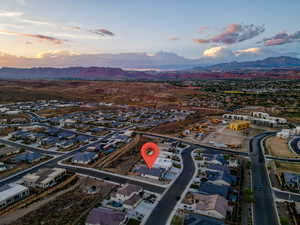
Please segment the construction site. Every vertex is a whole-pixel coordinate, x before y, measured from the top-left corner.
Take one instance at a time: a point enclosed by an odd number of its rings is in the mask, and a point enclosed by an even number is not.
[[[251,127],[250,122],[246,121],[228,121],[221,118],[208,118],[207,120],[197,123],[190,127],[180,134],[180,137],[192,142],[205,145],[221,148],[224,148],[244,152],[248,152],[248,145],[250,138],[257,134],[260,130],[256,128]]]

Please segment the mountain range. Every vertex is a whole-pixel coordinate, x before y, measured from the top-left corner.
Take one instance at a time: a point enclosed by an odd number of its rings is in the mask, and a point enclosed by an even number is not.
[[[228,63],[223,63],[210,66],[204,68],[210,71],[225,71],[230,72],[238,70],[240,71],[251,70],[260,70],[281,69],[300,69],[300,59],[298,58],[291,57],[285,56],[282,56],[278,57],[271,57],[261,60],[251,61],[239,62],[235,61]],[[197,69],[203,69],[201,67]]]
[[[287,72],[289,77],[290,73],[286,71],[295,71],[295,74],[300,76],[299,72],[300,70],[300,59],[286,56],[282,56],[278,57],[270,57],[262,60],[239,62],[234,61],[234,62],[218,64],[204,67],[196,67],[192,69],[173,71],[148,71],[124,70],[119,68],[103,67],[78,67],[56,68],[50,67],[22,68],[4,67],[0,69],[0,79],[69,79],[92,80],[150,80],[148,81],[173,80],[200,79],[227,78],[247,78],[260,77],[260,73],[264,77],[268,76],[273,77],[279,71],[280,77],[284,74],[282,70]]]

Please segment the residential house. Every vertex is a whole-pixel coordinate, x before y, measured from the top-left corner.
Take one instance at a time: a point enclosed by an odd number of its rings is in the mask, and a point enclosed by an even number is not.
[[[80,143],[88,143],[90,139],[91,138],[85,135],[79,135],[76,139],[77,142]]]
[[[96,134],[97,134],[103,131],[104,129],[105,128],[96,127],[98,128],[94,128],[90,129],[90,132],[95,135]]]
[[[300,187],[300,174],[298,174],[287,172],[283,172],[282,175],[283,175],[283,179],[286,185],[291,188],[299,189]]]
[[[142,192],[142,188],[139,186],[132,184],[125,184],[120,189],[119,188],[117,192],[112,195],[112,200],[113,200],[117,201],[122,202],[129,199],[135,195],[136,194],[140,194],[138,193]]]
[[[203,152],[202,157],[203,158],[200,163],[201,165],[210,164],[215,164],[222,165],[226,164],[227,161],[224,158],[221,154],[208,154],[204,153]]]
[[[189,192],[188,197],[186,197],[181,205],[182,208],[185,209],[189,210],[197,214],[199,214],[217,218],[220,219],[225,219],[228,209],[229,209],[228,202],[225,198],[221,196],[216,194],[214,195],[206,195],[195,193],[190,193]]]
[[[61,131],[57,128],[53,128],[51,127],[47,129],[46,128],[45,133],[46,133],[52,136],[55,136]]]
[[[17,184],[10,183],[12,184],[7,184],[0,186],[0,209],[2,209],[8,206],[9,205],[13,204],[18,201],[23,199],[29,195],[29,190],[27,187]]]
[[[44,133],[39,132],[37,133],[32,134],[32,135],[36,141],[40,143],[42,139],[46,138],[48,136]]]
[[[94,160],[98,158],[98,154],[93,152],[78,152],[80,153],[76,153],[72,158],[72,163],[80,164],[84,164],[84,165],[88,164]]]
[[[123,207],[130,210],[135,209],[142,200],[142,196],[139,194],[135,194],[130,198],[128,199],[123,202]]]
[[[48,137],[40,140],[39,143],[41,145],[51,147],[55,146],[58,141],[59,143],[59,138],[55,137],[51,137],[53,136],[49,137]]]
[[[26,186],[30,187],[34,187],[43,188],[43,189],[51,187],[57,184],[58,181],[66,175],[66,169],[58,168],[43,168],[32,174],[27,174],[27,175],[23,177],[23,181]]]
[[[187,214],[184,218],[184,225],[224,225],[226,224],[222,221],[214,218],[201,215],[193,214]]]
[[[57,143],[56,145],[58,148],[65,149],[69,148],[73,146],[77,143],[77,140],[75,139],[69,139],[71,140],[67,140],[62,142]]]
[[[227,173],[223,171],[207,171],[209,170],[205,171],[208,182],[219,185],[225,185],[229,186],[237,184],[236,183],[236,177]]]
[[[198,190],[199,193],[202,194],[208,195],[217,194],[227,199],[230,190],[229,186],[223,185],[219,185],[208,182],[201,182],[200,186]]]
[[[226,166],[228,165],[213,164],[209,164],[206,168],[202,168],[202,170],[217,171],[221,171],[227,173],[231,172],[230,171],[228,167]]]
[[[6,171],[7,170],[7,166],[4,164],[6,163],[0,162],[0,172]]]
[[[166,170],[163,168],[147,168],[149,167],[142,165],[144,166],[139,166],[134,169],[133,172],[140,176],[149,178],[158,180],[159,179],[165,174]]]
[[[20,151],[20,149],[18,148],[10,147],[6,146],[1,148],[0,149],[0,157],[3,157],[19,153]]]
[[[142,200],[141,193],[143,189],[139,186],[132,184],[125,184],[115,193],[111,196],[111,199],[114,201],[123,203],[124,208],[130,209],[134,209],[139,203]]]
[[[29,133],[28,131],[24,131],[20,130],[21,131],[16,131],[11,134],[12,137],[18,140],[25,140],[29,134]]]
[[[99,207],[101,208],[95,208],[91,210],[86,220],[85,225],[120,225],[125,223],[126,219],[126,213],[107,208]]]
[[[153,168],[164,168],[165,170],[169,170],[172,166],[173,164],[171,159],[160,157],[158,157],[153,165]]]
[[[62,132],[58,134],[58,138],[61,139],[71,139],[76,137],[76,134],[71,132]]]
[[[15,163],[25,162],[28,163],[32,163],[40,161],[43,157],[43,155],[38,153],[32,152],[25,152],[23,153],[18,155],[11,159],[12,162]]]

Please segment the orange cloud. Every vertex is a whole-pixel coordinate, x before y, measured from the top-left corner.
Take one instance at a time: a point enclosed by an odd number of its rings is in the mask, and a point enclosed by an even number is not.
[[[257,36],[265,31],[265,30],[264,26],[260,25],[255,25],[251,24],[249,25],[233,24],[229,24],[225,29],[224,31],[210,38],[206,39],[195,39],[194,41],[201,44],[206,43],[213,43],[228,44],[232,44],[248,40]]]
[[[168,40],[175,41],[180,40],[180,38],[178,37],[172,37]]]

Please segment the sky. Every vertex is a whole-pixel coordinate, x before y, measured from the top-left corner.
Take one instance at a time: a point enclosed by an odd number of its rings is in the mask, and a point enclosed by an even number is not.
[[[210,64],[235,60],[240,61],[259,59],[266,57],[283,55],[292,56],[300,56],[300,0],[226,0],[210,1],[188,0],[184,1],[176,0],[154,0],[150,1],[140,0],[1,0],[0,13],[0,66],[30,67],[35,66],[71,66],[75,65],[90,66],[118,66],[118,62],[121,67],[149,67],[157,65],[202,64]]]

